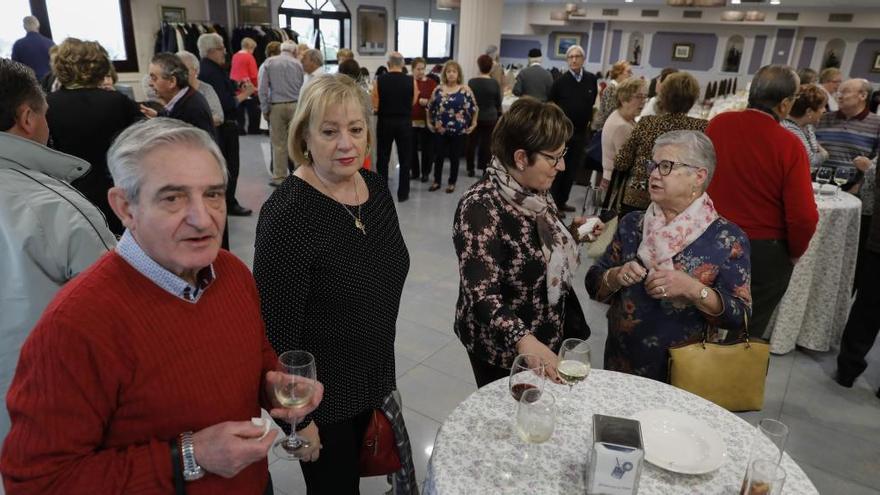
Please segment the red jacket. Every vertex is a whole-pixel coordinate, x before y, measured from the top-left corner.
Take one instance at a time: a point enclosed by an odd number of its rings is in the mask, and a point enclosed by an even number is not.
[[[253,55],[243,51],[239,51],[233,55],[231,62],[230,74],[230,78],[237,82],[248,80],[256,87],[258,86],[258,69],[256,61]]]
[[[711,121],[705,132],[714,144],[717,157],[716,169],[708,191],[719,213],[742,228],[751,240],[786,240],[791,258],[799,258],[806,250],[818,224],[818,213],[812,190],[808,158],[803,144],[771,116],[759,110],[750,109],[745,111],[721,113]]]

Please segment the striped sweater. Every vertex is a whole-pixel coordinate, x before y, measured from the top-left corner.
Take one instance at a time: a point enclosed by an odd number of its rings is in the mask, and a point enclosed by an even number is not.
[[[880,143],[880,115],[872,114],[867,107],[862,112],[849,119],[840,111],[826,113],[817,125],[816,136],[819,142],[829,152],[829,158],[822,165],[831,167],[844,166],[852,166],[852,160],[859,156],[867,157],[875,162],[866,173],[859,194],[863,202],[862,215],[869,215],[873,214],[876,168],[876,160]]]

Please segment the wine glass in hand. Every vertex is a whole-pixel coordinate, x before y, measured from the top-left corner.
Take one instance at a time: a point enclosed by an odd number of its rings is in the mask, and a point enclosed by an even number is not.
[[[559,351],[559,362],[557,367],[557,371],[560,377],[569,387],[569,397],[565,399],[565,403],[570,401],[571,390],[575,384],[586,379],[591,369],[591,355],[589,343],[580,339],[571,338],[563,341]]]
[[[509,379],[509,391],[515,400],[519,401],[526,390],[532,389],[543,390],[545,380],[543,363],[536,366],[529,365],[529,361],[533,362],[541,362],[536,356],[529,354],[517,355],[511,368]]]
[[[305,351],[294,350],[285,352],[278,357],[278,371],[284,374],[284,378],[274,385],[275,398],[282,407],[294,409],[307,405],[312,397],[316,376],[315,360],[312,354]],[[295,418],[291,423],[292,430],[290,435],[277,441],[272,449],[281,459],[295,460],[299,458],[298,450],[309,446],[309,442],[295,431],[297,421]]]

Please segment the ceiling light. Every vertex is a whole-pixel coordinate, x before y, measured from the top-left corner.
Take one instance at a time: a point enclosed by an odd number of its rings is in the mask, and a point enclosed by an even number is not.
[[[738,5],[740,4],[740,0],[731,0],[731,5]]]
[[[773,5],[779,5],[781,4],[781,0],[770,0],[770,4]]]

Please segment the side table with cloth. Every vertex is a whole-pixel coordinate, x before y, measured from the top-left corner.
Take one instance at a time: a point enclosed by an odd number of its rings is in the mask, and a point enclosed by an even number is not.
[[[626,374],[595,369],[586,380],[572,389],[570,395],[573,413],[558,413],[556,428],[549,441],[536,445],[526,445],[514,431],[516,404],[509,393],[506,379],[496,381],[476,391],[450,414],[437,435],[424,486],[424,495],[525,493],[532,494],[567,494],[586,493],[585,479],[588,453],[592,440],[591,416],[595,413],[628,418],[641,410],[663,408],[687,414],[705,422],[719,434],[725,445],[725,461],[717,471],[701,475],[677,474],[644,462],[639,487],[639,495],[694,493],[706,495],[739,493],[755,429],[749,423],[724,409],[688,392],[657,381]],[[787,453],[781,463],[787,474],[783,494],[811,495],[819,493],[803,471]],[[518,476],[522,452],[529,447],[529,476]],[[567,386],[548,383],[544,386],[560,399],[569,393]]]
[[[819,220],[816,231],[807,250],[794,268],[788,288],[776,311],[774,318],[768,326],[772,330],[771,352],[777,354],[789,353],[797,345],[816,351],[827,351],[838,343],[845,326],[851,303],[851,288],[855,276],[861,213],[861,201],[850,193],[840,192],[838,196],[822,195],[816,200],[819,213]]]

